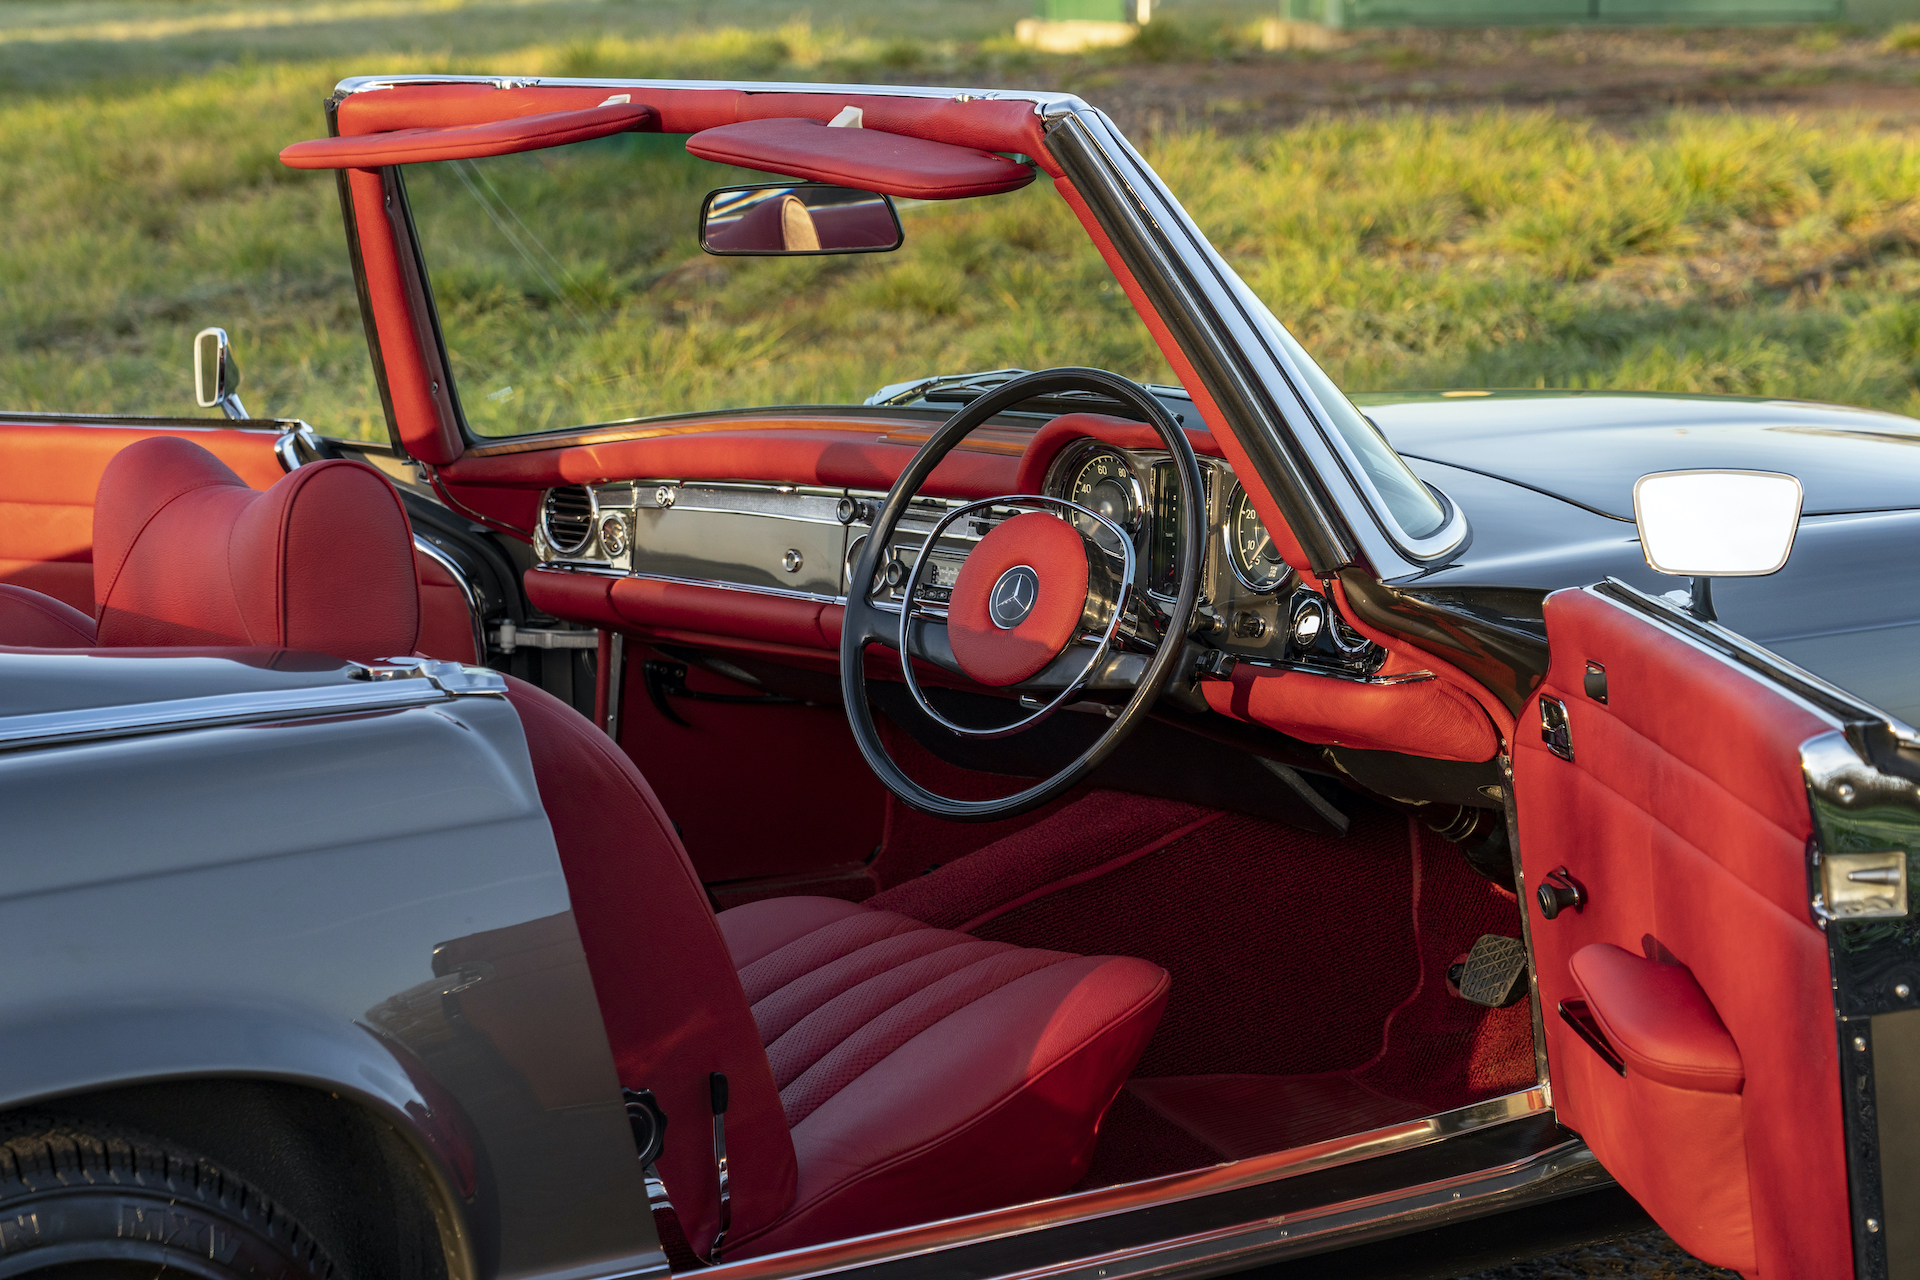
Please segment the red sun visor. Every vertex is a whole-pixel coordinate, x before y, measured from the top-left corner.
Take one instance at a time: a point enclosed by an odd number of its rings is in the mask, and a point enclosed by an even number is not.
[[[406,129],[387,132],[316,139],[293,144],[279,153],[283,163],[297,169],[379,168],[394,165],[492,156],[548,148],[644,128],[658,120],[652,107],[627,103],[614,103],[584,109],[545,113],[464,126]]]
[[[695,156],[744,168],[906,198],[940,200],[996,194],[1021,188],[1034,180],[1033,168],[987,151],[860,127],[830,127],[812,119],[770,118],[719,126],[692,135],[685,146]]]

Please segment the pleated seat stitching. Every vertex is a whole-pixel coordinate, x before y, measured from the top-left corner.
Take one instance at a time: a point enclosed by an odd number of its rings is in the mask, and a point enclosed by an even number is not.
[[[933,986],[978,965],[1020,948],[962,936],[959,942],[979,947],[992,947],[990,951],[957,967],[929,974],[925,981],[875,1007],[859,1022],[823,1048],[818,1056],[788,1076],[784,1083],[780,1081],[779,1044],[790,1035],[801,1031],[807,1021],[843,1000],[849,1000],[857,1009],[860,992],[872,984],[883,982],[903,968],[941,956],[957,948],[949,947],[927,953],[908,962],[877,974],[837,995],[794,1024],[765,1048],[775,1072],[777,1089],[795,1081],[840,1046],[857,1035],[874,1021]]]
[[[857,950],[873,942],[931,927],[890,913],[875,912],[868,915],[845,917],[799,937],[740,971],[739,976],[751,1004],[773,993],[770,989],[755,996],[755,989],[768,980],[768,975],[776,976],[786,971],[794,962],[792,957],[796,949],[817,945],[821,935],[836,932],[852,934],[852,949]],[[778,984],[783,986],[841,957],[832,956],[799,970],[798,974]]]
[[[861,977],[851,985],[832,988],[819,1001],[796,1016],[770,1039],[766,1039],[766,1028],[762,1026],[763,1042],[769,1047],[801,1021],[842,996],[875,979],[883,977],[899,968],[956,946],[981,940],[939,930],[928,929],[921,931],[911,931],[882,938],[796,978],[753,1004],[752,1009],[758,1026],[762,1008],[801,984],[823,978],[827,970],[835,966],[859,967],[848,963],[867,952],[902,938],[911,938],[922,932],[941,936],[940,945],[925,951],[904,955],[894,963]]]
[[[1039,952],[1055,957],[1047,963],[1026,971],[1013,974],[993,986],[977,992],[967,1000],[935,1018],[909,1035],[866,1068],[798,1114],[795,1103],[788,1095],[804,1082],[806,1076],[815,1070],[832,1055],[831,1051],[781,1089],[780,1096],[791,1129],[919,1037],[972,1005],[1009,985],[1050,969],[1083,958],[1060,953]],[[870,1018],[863,1027],[843,1038],[836,1050],[843,1047],[874,1020]],[[971,969],[998,957],[988,956],[966,968]],[[918,996],[936,984],[930,984],[913,994]],[[947,976],[951,978],[968,971],[963,969]],[[895,1007],[906,1002],[911,996],[896,1003]],[[881,1010],[875,1017],[889,1010]]]

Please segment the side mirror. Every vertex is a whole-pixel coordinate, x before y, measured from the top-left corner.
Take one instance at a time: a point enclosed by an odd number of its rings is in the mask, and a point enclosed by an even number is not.
[[[790,183],[764,186],[725,188],[710,192],[703,205],[700,224],[701,247],[708,253],[723,256],[787,256],[887,252],[898,248],[905,239],[892,201],[884,195],[827,185]]]
[[[240,373],[233,359],[228,334],[219,327],[210,327],[198,332],[194,342],[195,400],[200,408],[220,408],[228,419],[244,420],[250,417],[236,394],[240,383]]]
[[[1713,620],[1709,581],[1715,577],[1768,576],[1786,565],[1796,536],[1804,492],[1797,478],[1772,472],[1695,470],[1656,473],[1640,477],[1634,488],[1635,519],[1646,561],[1657,572],[1694,578],[1690,608],[1704,620]]]

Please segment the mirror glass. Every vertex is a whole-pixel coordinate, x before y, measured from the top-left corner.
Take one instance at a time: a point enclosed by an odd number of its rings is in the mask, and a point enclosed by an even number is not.
[[[1795,537],[1802,501],[1801,483],[1791,475],[1770,472],[1701,470],[1658,473],[1643,476],[1634,487],[1635,518],[1647,563],[1658,572],[1684,576],[1764,576],[1778,571],[1787,562]]]
[[[222,328],[210,327],[196,334],[194,349],[195,397],[200,408],[217,407],[226,396],[237,390],[237,370],[231,366],[228,335]]]
[[[904,236],[890,199],[882,194],[808,183],[719,189],[708,195],[701,214],[701,245],[708,253],[719,255],[803,255],[883,252],[899,248]]]

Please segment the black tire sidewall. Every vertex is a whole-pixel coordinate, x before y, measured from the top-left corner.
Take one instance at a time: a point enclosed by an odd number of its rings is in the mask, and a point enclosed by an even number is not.
[[[325,1254],[315,1249],[307,1235],[257,1191],[194,1155],[136,1136],[51,1123],[0,1133],[0,1280],[46,1275],[51,1280],[97,1276],[159,1276],[198,1280],[341,1280]],[[33,1159],[61,1143],[60,1160]]]

